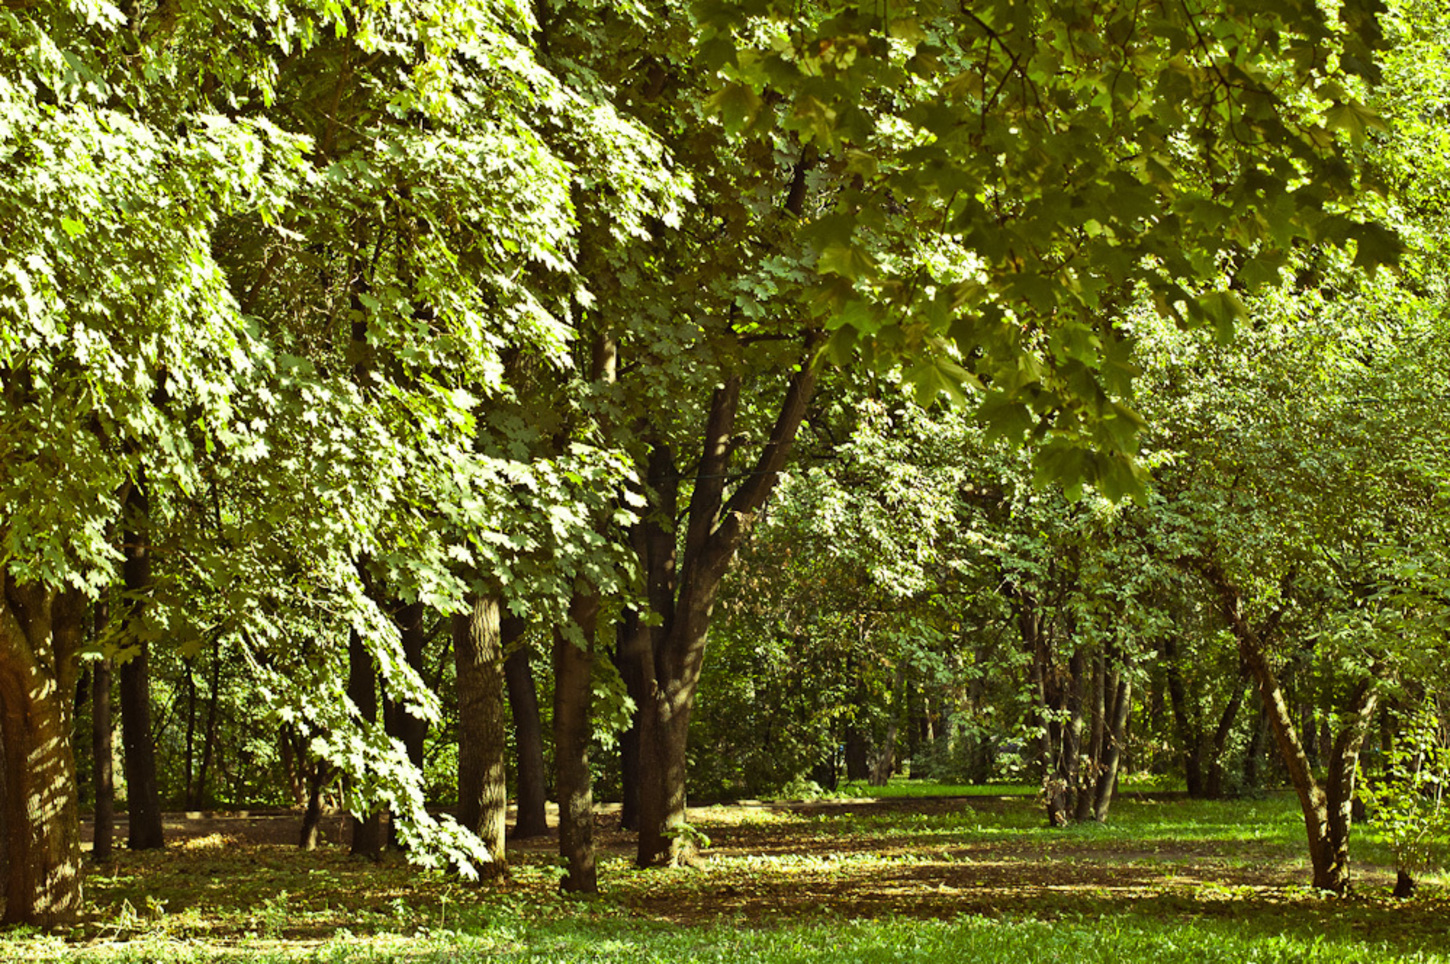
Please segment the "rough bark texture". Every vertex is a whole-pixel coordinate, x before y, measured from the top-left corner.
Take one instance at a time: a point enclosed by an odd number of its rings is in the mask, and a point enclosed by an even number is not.
[[[459,822],[479,836],[492,858],[492,864],[479,870],[485,875],[499,875],[506,870],[505,838],[507,797],[504,657],[502,649],[500,600],[494,595],[485,595],[474,598],[471,613],[454,617],[452,626],[459,706]]]
[[[555,678],[554,717],[556,784],[559,808],[559,853],[567,868],[561,887],[567,892],[593,893],[598,891],[597,872],[593,836],[593,806],[589,751],[592,734],[590,681],[599,604],[598,596],[577,590],[571,601],[569,619],[582,638],[576,640],[561,629],[555,633],[553,659]]]
[[[128,596],[124,632],[127,644],[139,647],[136,654],[121,664],[119,673],[124,763],[127,786],[128,825],[128,847],[133,850],[160,849],[164,844],[154,742],[152,733],[149,678],[149,645],[141,625],[148,595],[152,587],[151,563],[146,526],[150,510],[143,477],[138,471],[138,478],[130,488],[126,504],[123,575]]]
[[[82,900],[80,842],[75,762],[71,742],[72,695],[76,684],[76,656],[82,637],[83,602],[77,594],[31,585],[21,587],[3,575],[3,597],[0,601],[0,736],[3,740],[4,787],[3,814],[7,867],[3,924],[22,923],[48,929],[74,922]]]
[[[642,866],[681,862],[693,856],[688,837],[678,831],[686,824],[686,753],[689,723],[706,648],[707,635],[721,579],[782,471],[818,380],[813,364],[822,335],[813,331],[806,339],[800,366],[791,378],[769,438],[754,465],[727,500],[725,490],[735,443],[735,422],[742,384],[739,375],[729,376],[711,399],[701,455],[697,462],[678,572],[671,571],[673,592],[668,600],[651,593],[651,603],[661,621],[660,633],[652,634],[651,658],[643,661],[644,676],[640,717],[641,793],[637,862]],[[676,492],[677,478],[666,482]],[[659,485],[651,472],[651,487]],[[800,170],[809,165],[803,157]]]
[[[524,630],[523,620],[513,618],[503,620],[504,647],[509,654],[505,661],[505,671],[510,709],[514,724],[517,759],[517,788],[516,819],[511,836],[517,839],[545,836],[548,831],[546,815],[546,779],[543,738],[536,686],[531,663],[532,652],[528,646],[516,645]]]
[[[1296,792],[1303,813],[1315,888],[1345,894],[1351,884],[1348,845],[1351,827],[1354,778],[1358,754],[1378,700],[1373,673],[1361,681],[1353,691],[1344,724],[1331,749],[1328,773],[1321,785],[1298,733],[1294,714],[1268,656],[1266,642],[1277,630],[1280,614],[1277,610],[1260,626],[1253,625],[1244,614],[1242,593],[1215,564],[1208,562],[1201,567],[1217,595],[1220,608],[1235,636],[1242,660],[1256,680],[1281,757]]]

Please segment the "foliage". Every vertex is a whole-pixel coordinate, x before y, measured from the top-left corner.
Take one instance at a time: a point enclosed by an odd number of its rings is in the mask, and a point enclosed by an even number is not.
[[[1383,756],[1381,772],[1369,779],[1360,779],[1360,795],[1365,803],[1369,819],[1385,838],[1395,857],[1398,868],[1408,874],[1417,875],[1439,860],[1450,840],[1450,801],[1445,800],[1446,783],[1450,781],[1450,743],[1446,739],[1443,722],[1431,708],[1421,707],[1397,732],[1394,746]]]

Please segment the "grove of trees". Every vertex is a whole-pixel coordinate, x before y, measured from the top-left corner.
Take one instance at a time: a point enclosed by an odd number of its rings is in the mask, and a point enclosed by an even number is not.
[[[162,808],[295,803],[307,848],[330,801],[347,808],[354,854],[393,848],[471,878],[505,873],[505,804],[517,800],[516,836],[543,832],[545,796],[557,801],[566,890],[595,890],[595,792],[620,799],[641,867],[695,860],[686,793],[733,794],[914,773],[1041,783],[1046,821],[1107,820],[1120,774],[1153,773],[1209,797],[1286,782],[1301,800],[1315,887],[1345,892],[1357,774],[1373,773],[1383,815],[1398,812],[1390,787],[1443,748],[1450,494],[1450,329],[1445,325],[1446,11],[1440,2],[1064,2],[652,2],[144,3],[8,0],[0,11],[0,813],[6,922],[63,926],[82,908],[81,805],[94,806],[96,856],[110,851],[119,774],[132,849],[163,848]]]

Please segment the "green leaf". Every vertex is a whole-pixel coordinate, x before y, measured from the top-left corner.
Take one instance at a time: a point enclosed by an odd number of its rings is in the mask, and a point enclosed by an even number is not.
[[[1249,317],[1247,309],[1237,294],[1231,291],[1221,290],[1202,295],[1197,300],[1197,304],[1206,318],[1213,324],[1217,340],[1222,344],[1227,344],[1232,339],[1236,323],[1247,321]]]
[[[877,269],[877,263],[871,255],[855,245],[831,244],[823,250],[817,262],[817,270],[821,273],[833,273],[854,281],[864,276],[874,276]]]

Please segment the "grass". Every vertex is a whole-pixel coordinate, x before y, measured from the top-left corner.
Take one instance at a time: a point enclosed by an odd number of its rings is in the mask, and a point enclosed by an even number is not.
[[[154,853],[123,853],[88,878],[89,913],[83,925],[62,936],[11,931],[0,936],[0,961],[462,962],[480,959],[558,961],[949,961],[1297,962],[1450,961],[1450,895],[1442,878],[1429,881],[1422,899],[1403,904],[1386,896],[1393,875],[1362,837],[1355,842],[1362,884],[1354,899],[1332,899],[1307,890],[1301,826],[1291,797],[1226,803],[1152,799],[1118,801],[1110,824],[1047,830],[1031,796],[1014,796],[995,794],[943,801],[940,795],[823,801],[803,805],[701,808],[691,818],[716,841],[705,869],[637,871],[629,864],[626,836],[602,827],[601,898],[577,899],[557,893],[558,870],[546,849],[516,855],[510,880],[482,888],[392,861],[377,865],[352,859],[336,846],[305,855],[288,846],[212,834]]]

